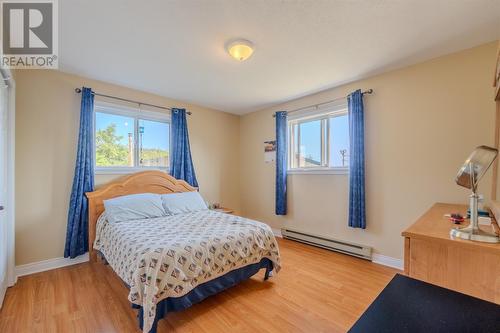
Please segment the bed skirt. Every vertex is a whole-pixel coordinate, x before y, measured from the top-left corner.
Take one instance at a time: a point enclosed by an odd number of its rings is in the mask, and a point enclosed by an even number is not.
[[[164,299],[157,304],[155,319],[152,327],[149,333],[156,333],[158,321],[166,316],[170,312],[180,311],[186,309],[210,296],[214,295],[239,283],[249,278],[257,273],[262,268],[266,269],[264,281],[268,279],[273,268],[273,264],[271,260],[267,258],[263,258],[259,263],[252,264],[229,272],[224,275],[212,280],[199,285],[182,297],[172,297]],[[143,329],[143,309],[140,305],[132,304],[133,308],[138,309],[138,319],[140,328]]]

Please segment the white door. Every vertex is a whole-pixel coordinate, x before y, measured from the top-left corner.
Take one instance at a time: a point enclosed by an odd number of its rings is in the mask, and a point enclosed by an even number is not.
[[[0,307],[1,309],[7,286],[7,261],[8,255],[7,240],[7,214],[5,205],[7,200],[8,180],[7,169],[8,165],[7,136],[8,106],[9,88],[4,83],[2,79],[0,82]]]

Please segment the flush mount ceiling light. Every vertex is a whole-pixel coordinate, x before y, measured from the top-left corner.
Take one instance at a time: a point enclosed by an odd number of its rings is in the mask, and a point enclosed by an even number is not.
[[[229,54],[234,58],[239,61],[243,61],[247,59],[253,54],[254,48],[253,43],[247,40],[242,39],[238,39],[227,44],[226,49]]]

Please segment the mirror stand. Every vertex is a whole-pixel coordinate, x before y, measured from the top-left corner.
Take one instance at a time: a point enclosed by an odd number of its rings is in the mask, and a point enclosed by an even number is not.
[[[500,238],[493,233],[488,232],[480,229],[478,223],[478,202],[479,196],[474,191],[470,196],[470,222],[468,226],[461,228],[455,228],[450,230],[450,236],[463,239],[483,242],[492,243],[500,243]]]
[[[477,188],[479,177],[477,177],[477,172],[475,171],[479,165],[475,165],[472,156],[467,161],[461,171],[464,171],[468,169],[469,178],[469,182],[466,187],[470,188],[472,192],[470,196],[470,222],[467,227],[459,228],[454,228],[450,230],[450,236],[456,238],[491,243],[499,243],[500,239],[497,235],[480,229],[478,223],[478,206],[479,196],[477,193]],[[491,165],[492,160],[488,166]]]
[[[454,228],[450,230],[450,236],[456,238],[491,243],[499,243],[500,239],[497,235],[480,229],[478,222],[478,206],[479,196],[477,193],[478,178],[476,175],[474,162],[470,158],[464,169],[464,170],[469,169],[469,176],[470,188],[472,192],[470,196],[470,222],[468,226],[461,228]]]

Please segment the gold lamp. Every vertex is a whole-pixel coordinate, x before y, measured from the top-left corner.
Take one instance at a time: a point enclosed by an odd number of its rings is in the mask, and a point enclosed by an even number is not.
[[[253,53],[254,52],[254,48],[253,43],[247,40],[242,39],[238,39],[227,44],[226,49],[229,54],[235,59],[239,61],[244,61],[250,57]]]

